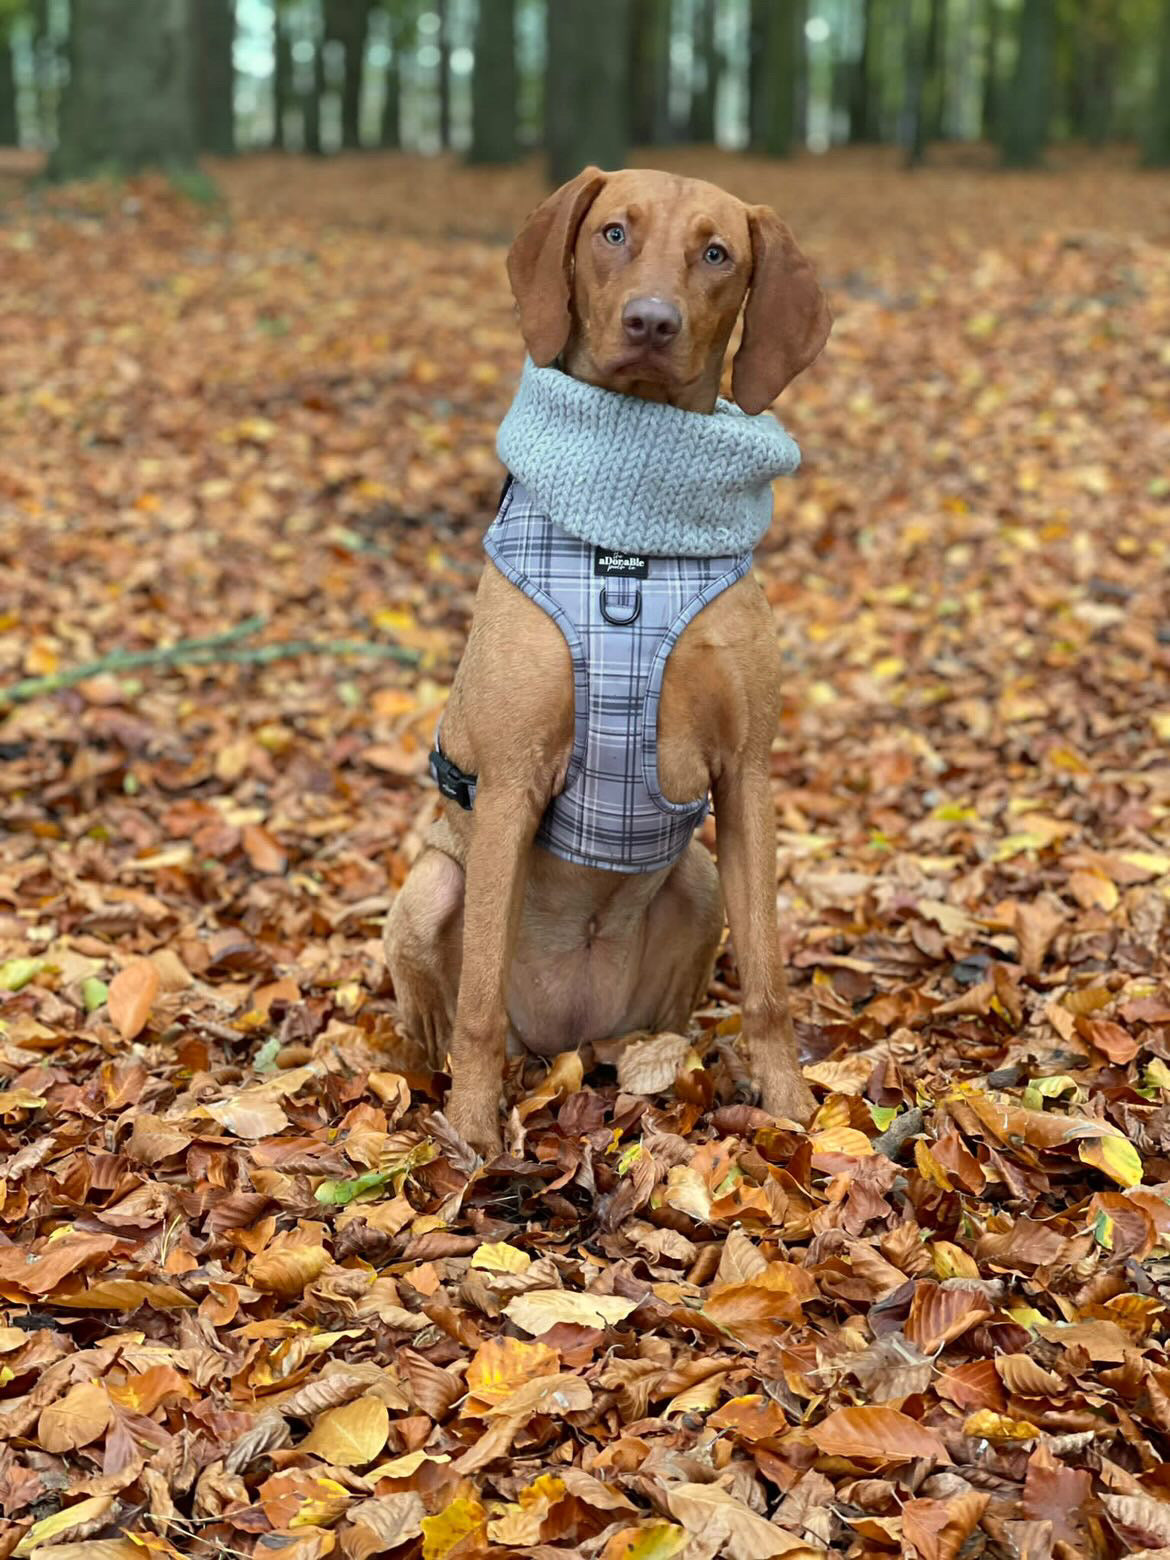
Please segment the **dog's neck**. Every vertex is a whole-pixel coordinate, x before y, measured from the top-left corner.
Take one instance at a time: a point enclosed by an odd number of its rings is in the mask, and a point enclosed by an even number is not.
[[[697,415],[690,409],[610,391],[554,368],[537,368],[529,359],[515,399],[500,429],[497,446],[501,460],[549,517],[575,537],[606,547],[665,556],[714,557],[749,552],[770,526],[773,479],[796,470],[800,454],[794,442],[769,413],[751,417],[732,403],[716,399],[709,415]]]

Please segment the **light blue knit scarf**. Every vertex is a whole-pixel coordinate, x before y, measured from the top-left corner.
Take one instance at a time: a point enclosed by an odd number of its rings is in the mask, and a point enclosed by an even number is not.
[[[499,430],[497,448],[501,461],[555,522],[577,538],[605,547],[662,556],[707,557],[749,552],[769,528],[772,516],[772,480],[797,470],[801,455],[795,442],[769,412],[752,417],[722,398],[711,415],[691,412],[594,387],[553,368],[538,368],[527,359],[518,392]]]

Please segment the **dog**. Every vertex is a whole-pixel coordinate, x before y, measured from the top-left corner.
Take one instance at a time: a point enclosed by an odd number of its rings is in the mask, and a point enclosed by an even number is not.
[[[502,1079],[509,1037],[544,1056],[635,1031],[684,1031],[710,980],[727,913],[743,992],[742,1031],[752,1078],[765,1111],[806,1123],[815,1104],[800,1072],[778,939],[774,809],[769,758],[780,707],[781,670],[771,611],[749,570],[688,622],[666,660],[657,712],[657,783],[666,799],[714,798],[718,864],[693,836],[675,862],[650,871],[612,871],[567,860],[536,842],[543,818],[566,784],[576,741],[573,664],[566,638],[552,617],[489,561],[480,582],[469,637],[442,721],[440,759],[456,778],[442,789],[464,803],[445,807],[393,904],[385,931],[385,952],[403,1030],[453,1077],[445,1114],[481,1154],[499,1152]],[[769,207],[750,206],[712,184],[656,171],[586,169],[533,210],[508,253],[508,272],[529,357],[590,386],[700,414],[714,411],[726,355],[741,309],[744,331],[733,365],[732,394],[742,411],[759,415],[820,352],[831,329],[831,314],[811,267],[783,222]],[[474,778],[474,803],[459,791],[459,777]]]

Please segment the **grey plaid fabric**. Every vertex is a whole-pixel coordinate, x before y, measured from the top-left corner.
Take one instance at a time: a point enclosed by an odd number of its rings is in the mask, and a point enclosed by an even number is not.
[[[659,699],[667,660],[682,631],[702,609],[750,569],[752,553],[715,557],[646,557],[646,579],[594,572],[603,549],[574,537],[543,514],[520,483],[512,481],[485,539],[485,550],[498,569],[550,615],[563,633],[572,656],[575,705],[575,740],[564,789],[549,805],[536,838],[539,844],[569,862],[626,873],[649,872],[670,864],[681,855],[707,811],[707,795],[685,803],[670,802],[659,789],[657,739]]]

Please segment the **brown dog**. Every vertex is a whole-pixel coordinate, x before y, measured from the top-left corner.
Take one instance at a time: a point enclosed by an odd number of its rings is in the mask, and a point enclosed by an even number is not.
[[[666,665],[658,721],[659,784],[670,800],[713,794],[718,832],[718,866],[695,839],[675,866],[634,876],[572,864],[533,844],[543,812],[563,785],[574,738],[574,691],[567,643],[551,618],[489,563],[481,579],[471,632],[443,721],[443,752],[479,781],[473,812],[447,808],[395,902],[386,929],[386,954],[404,1026],[440,1066],[448,1054],[453,1082],[446,1115],[483,1152],[498,1150],[501,1083],[509,1031],[532,1051],[549,1054],[637,1030],[682,1031],[707,987],[722,931],[724,898],[744,989],[743,1032],[764,1108],[775,1115],[807,1121],[814,1103],[800,1073],[776,928],[775,814],[768,765],[780,704],[780,666],[770,608],[750,573],[715,599],[685,629]],[[812,272],[785,225],[767,207],[749,207],[711,184],[642,170],[606,174],[592,167],[549,197],[529,218],[509,254],[508,268],[525,342],[532,359],[604,388],[708,414],[714,409],[729,340],[745,299],[743,339],[733,366],[733,396],[744,410],[758,414],[817,356],[829,334],[831,316]]]

